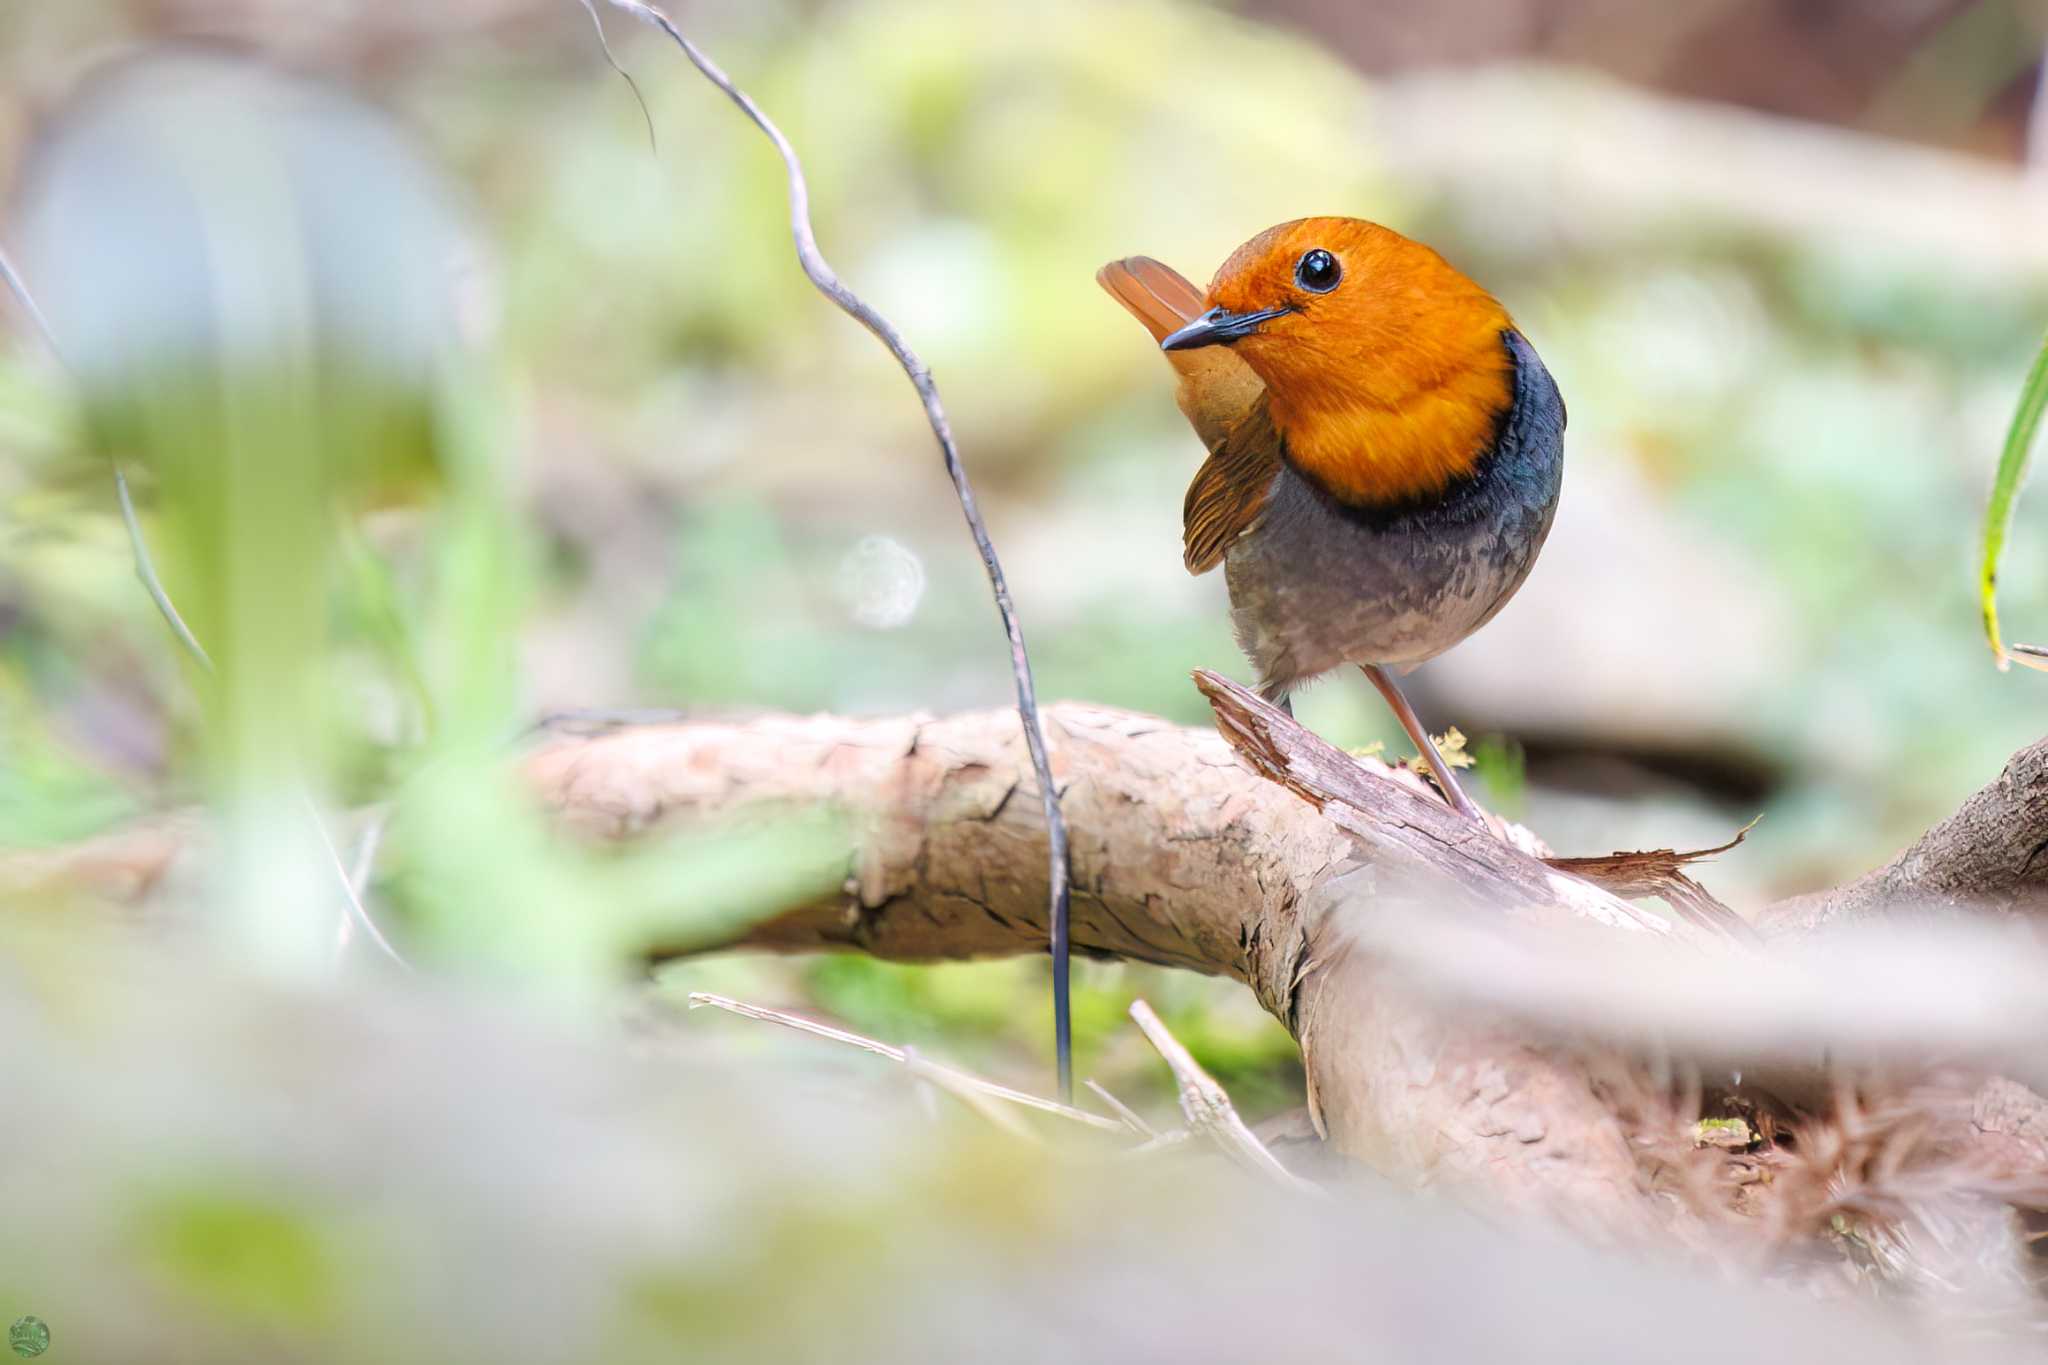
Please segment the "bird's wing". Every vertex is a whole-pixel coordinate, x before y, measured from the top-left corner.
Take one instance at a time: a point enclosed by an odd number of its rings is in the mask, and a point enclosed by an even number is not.
[[[1238,538],[1254,528],[1263,512],[1275,477],[1281,466],[1281,439],[1272,422],[1263,388],[1252,408],[1216,442],[1188,488],[1183,508],[1185,564],[1191,574],[1204,574],[1223,561],[1226,551]]]
[[[1197,575],[1215,567],[1230,544],[1256,522],[1280,463],[1280,444],[1266,410],[1264,384],[1228,346],[1211,346],[1165,353],[1180,378],[1175,401],[1211,453],[1190,485],[1184,507],[1184,545],[1187,567]],[[1202,313],[1203,295],[1189,281],[1159,261],[1141,255],[1110,263],[1097,272],[1098,282],[1159,340]]]

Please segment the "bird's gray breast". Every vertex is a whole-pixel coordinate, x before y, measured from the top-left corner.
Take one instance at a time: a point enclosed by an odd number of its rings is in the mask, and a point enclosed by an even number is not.
[[[1412,666],[1459,643],[1493,616],[1524,581],[1549,530],[1561,480],[1564,407],[1554,383],[1527,340],[1510,330],[1502,338],[1514,361],[1515,396],[1494,447],[1471,475],[1431,501],[1401,508],[1362,510],[1342,506],[1283,463],[1257,526],[1229,549],[1225,566],[1237,634],[1269,695],[1283,695],[1294,684],[1349,662]]]

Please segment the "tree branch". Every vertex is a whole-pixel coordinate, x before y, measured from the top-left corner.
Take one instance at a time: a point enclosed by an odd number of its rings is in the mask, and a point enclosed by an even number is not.
[[[1657,918],[1486,833],[1464,827],[1411,775],[1294,745],[1299,761],[1358,776],[1360,805],[1310,804],[1293,790],[1249,775],[1223,736],[1121,712],[1065,703],[1049,709],[1069,815],[1075,821],[1073,927],[1076,950],[1235,976],[1301,1039],[1321,1129],[1338,1149],[1406,1179],[1464,1181],[1489,1189],[1494,1203],[1556,1207],[1582,1226],[1640,1230],[1669,1223],[1668,1211],[1639,1199],[1640,1173],[1628,1130],[1588,1071],[1584,1052],[1536,1040],[1518,1021],[1486,1011],[1446,1011],[1356,948],[1348,922],[1380,898],[1470,896],[1539,922],[1637,930],[1677,944],[1700,932]],[[768,717],[742,725],[670,724],[553,740],[527,761],[527,777],[566,826],[605,840],[650,837],[659,827],[751,807],[832,804],[860,831],[843,891],[753,926],[738,943],[793,952],[843,946],[894,958],[923,959],[1043,951],[1042,825],[1028,810],[1029,782],[1014,715],[985,713],[938,720],[857,721]],[[1235,738],[1277,743],[1263,716],[1229,712]]]
[[[1781,902],[1759,916],[1759,927],[1771,935],[1808,932],[1833,925],[1900,915],[2007,913],[2037,915],[2048,913],[2048,740],[2039,741],[2015,753],[1997,779],[1968,798],[1955,814],[1937,824],[1890,863],[1842,887]]]

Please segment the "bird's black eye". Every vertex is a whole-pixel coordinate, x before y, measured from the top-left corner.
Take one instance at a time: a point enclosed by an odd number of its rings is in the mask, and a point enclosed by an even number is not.
[[[1334,289],[1342,279],[1342,268],[1336,257],[1326,249],[1316,248],[1305,253],[1298,261],[1295,272],[1296,283],[1302,288],[1311,292],[1326,293]]]

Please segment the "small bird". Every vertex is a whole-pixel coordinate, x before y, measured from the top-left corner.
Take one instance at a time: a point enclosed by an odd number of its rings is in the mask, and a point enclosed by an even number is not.
[[[1209,451],[1187,492],[1183,508],[1185,564],[1196,575],[1224,565],[1237,639],[1256,669],[1261,694],[1285,709],[1295,688],[1346,663],[1360,666],[1396,714],[1454,809],[1480,819],[1393,678],[1461,643],[1502,608],[1526,578],[1551,526],[1561,483],[1565,406],[1547,369],[1497,301],[1433,250],[1378,224],[1353,218],[1316,217],[1279,224],[1246,242],[1219,268],[1206,295],[1156,259],[1134,256],[1102,267],[1097,281],[1150,331],[1179,375],[1177,403]]]

